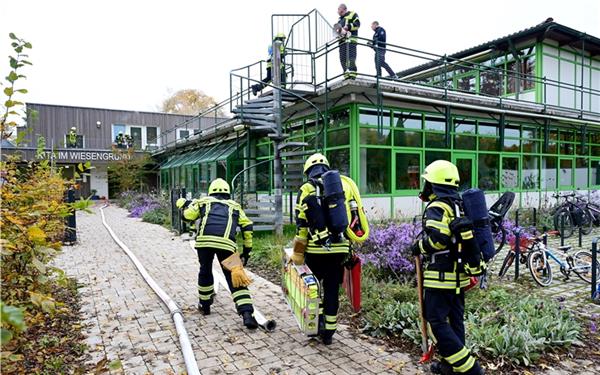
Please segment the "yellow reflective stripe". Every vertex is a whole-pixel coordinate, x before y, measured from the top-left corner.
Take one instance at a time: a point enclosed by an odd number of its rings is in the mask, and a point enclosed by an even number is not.
[[[468,355],[469,355],[469,352],[467,348],[463,346],[463,348],[458,352],[448,357],[444,357],[451,365],[463,359]]]
[[[244,298],[246,299],[242,299],[235,302],[236,305],[239,306],[243,305],[252,304],[252,300],[249,298]]]
[[[454,212],[452,208],[447,204],[441,201],[434,201],[427,206],[427,208],[433,207],[437,207],[443,209],[447,215],[451,218],[455,217],[454,216]]]
[[[230,236],[233,219],[233,207],[229,205],[228,208],[228,220],[224,235],[223,237],[225,238],[229,238]]]
[[[243,231],[243,245],[248,247],[252,247],[253,239],[253,235],[251,231]]]
[[[461,238],[464,240],[468,240],[473,238],[473,234],[471,230],[464,232],[461,233]]]
[[[250,296],[250,294],[248,290],[240,290],[233,293],[232,294],[232,298],[236,298],[240,296],[244,296],[245,295]]]
[[[434,220],[426,220],[426,222],[425,226],[427,227],[434,228],[438,229],[441,233],[446,235],[450,237],[451,233],[448,225],[442,222]]]
[[[210,241],[199,241],[195,243],[195,248],[213,248],[235,252],[237,248],[233,245],[226,245],[218,242]]]
[[[326,322],[334,323],[337,322],[337,315],[332,315],[334,316],[328,315],[324,315],[324,318]]]
[[[198,236],[202,236],[204,231],[209,214],[210,210],[211,204],[209,201],[206,205],[205,214],[202,220],[202,221],[200,229],[199,234]]]
[[[212,294],[207,295],[203,294],[200,294],[199,297],[200,300],[205,301],[210,300],[212,296]]]
[[[423,286],[427,288],[440,289],[455,289],[456,287],[456,282],[454,281],[446,281],[442,282],[435,280],[425,279],[423,285]],[[467,282],[461,281],[459,287],[461,288],[465,287],[469,284],[467,280]]]
[[[464,364],[458,367],[454,367],[453,365],[453,370],[454,372],[463,373],[468,371],[472,368],[475,363],[475,361],[474,357],[470,356]]]
[[[435,243],[430,239],[432,238],[428,238],[428,242],[430,246],[437,250],[444,250],[445,248],[445,246],[436,242]]]
[[[439,279],[439,275],[440,273],[439,271],[429,270],[425,270],[424,275],[425,278],[438,279]],[[456,281],[456,272],[442,272],[444,275],[445,280],[451,280]],[[468,276],[462,273],[458,276],[460,280],[469,280]]]
[[[328,330],[336,330],[337,328],[337,324],[333,324],[325,323],[325,329]]]
[[[198,290],[201,292],[212,292],[214,290],[214,286],[212,285],[208,286],[198,286]]]

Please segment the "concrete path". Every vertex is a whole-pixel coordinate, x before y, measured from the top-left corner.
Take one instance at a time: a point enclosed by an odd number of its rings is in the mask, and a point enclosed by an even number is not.
[[[160,226],[142,222],[138,219],[128,218],[125,210],[111,206],[104,211],[109,224],[120,238],[133,251],[156,281],[182,308],[198,364],[203,374],[368,374],[393,373],[412,374],[423,373],[416,365],[417,359],[406,354],[393,352],[351,333],[342,325],[331,347],[325,347],[301,334],[281,294],[281,288],[253,274],[254,283],[250,287],[256,305],[267,318],[274,318],[278,325],[276,332],[249,331],[243,327],[228,293],[220,293],[217,297],[210,316],[204,317],[196,310],[198,259],[187,243]],[[186,373],[174,326],[168,311],[144,281],[126,255],[113,241],[103,226],[97,207],[93,214],[77,213],[79,243],[73,247],[66,247],[55,263],[85,286],[81,289],[83,310],[91,356],[90,363],[95,364],[107,357],[108,361],[121,360],[122,368],[112,373],[141,374],[178,374]]]

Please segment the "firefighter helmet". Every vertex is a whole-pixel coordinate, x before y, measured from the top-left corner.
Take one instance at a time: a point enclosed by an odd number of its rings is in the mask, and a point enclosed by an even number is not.
[[[286,39],[286,37],[284,33],[279,32],[279,33],[276,34],[273,40],[280,40],[282,41]]]
[[[208,190],[208,194],[210,195],[215,194],[230,194],[230,187],[228,183],[224,180],[220,178],[216,178],[218,179],[213,180],[210,185]]]
[[[328,167],[329,169],[329,163],[327,159],[323,154],[319,153],[315,153],[308,158],[305,163],[303,173],[306,174],[310,168],[316,165],[324,165]]]
[[[458,187],[460,179],[458,170],[456,166],[452,163],[448,161],[444,160],[436,160],[430,164],[426,167],[422,176],[425,180],[433,184],[447,185],[449,186]]]

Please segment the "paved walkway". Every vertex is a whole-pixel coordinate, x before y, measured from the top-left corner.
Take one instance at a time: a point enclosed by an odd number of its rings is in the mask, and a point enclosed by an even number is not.
[[[220,293],[216,298],[212,315],[204,317],[197,310],[197,257],[188,244],[162,227],[126,217],[127,211],[114,207],[104,209],[107,221],[119,237],[133,251],[156,281],[182,308],[187,328],[199,367],[203,374],[366,374],[394,373],[411,374],[423,373],[416,365],[417,358],[401,353],[395,353],[353,334],[342,325],[331,347],[325,347],[301,334],[281,294],[280,287],[252,274],[254,282],[250,287],[256,305],[263,314],[276,320],[278,326],[275,332],[249,331],[244,328],[228,294]],[[81,289],[83,310],[91,356],[90,363],[95,364],[106,357],[109,361],[120,360],[123,368],[112,373],[141,374],[178,374],[186,373],[174,326],[168,311],[144,281],[126,255],[113,241],[103,226],[98,209],[94,209],[94,214],[77,213],[79,243],[73,247],[66,247],[55,263],[85,286]]]

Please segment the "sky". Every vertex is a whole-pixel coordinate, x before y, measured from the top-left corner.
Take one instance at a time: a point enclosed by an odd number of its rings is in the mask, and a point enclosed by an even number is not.
[[[23,99],[28,102],[145,111],[156,111],[167,96],[180,89],[198,89],[220,101],[229,96],[229,71],[265,58],[270,40],[271,13],[306,13],[315,8],[333,25],[337,20],[337,7],[341,1],[278,0],[162,1],[110,0],[96,1],[38,0],[0,1],[0,56],[7,56],[11,53],[8,33],[13,32],[34,45],[29,57],[34,65],[23,70],[28,79],[21,84],[30,91]],[[439,54],[456,52],[540,23],[549,17],[562,24],[600,38],[600,0],[503,1],[399,1],[347,1],[348,8],[358,13],[362,23],[359,35],[370,39],[373,34],[369,26],[374,19],[387,30],[388,42]],[[374,72],[372,54],[361,53],[358,60],[359,71]],[[388,55],[388,61],[397,72],[410,67],[415,63],[401,60]],[[4,78],[9,70],[8,59],[0,57],[0,74]]]

